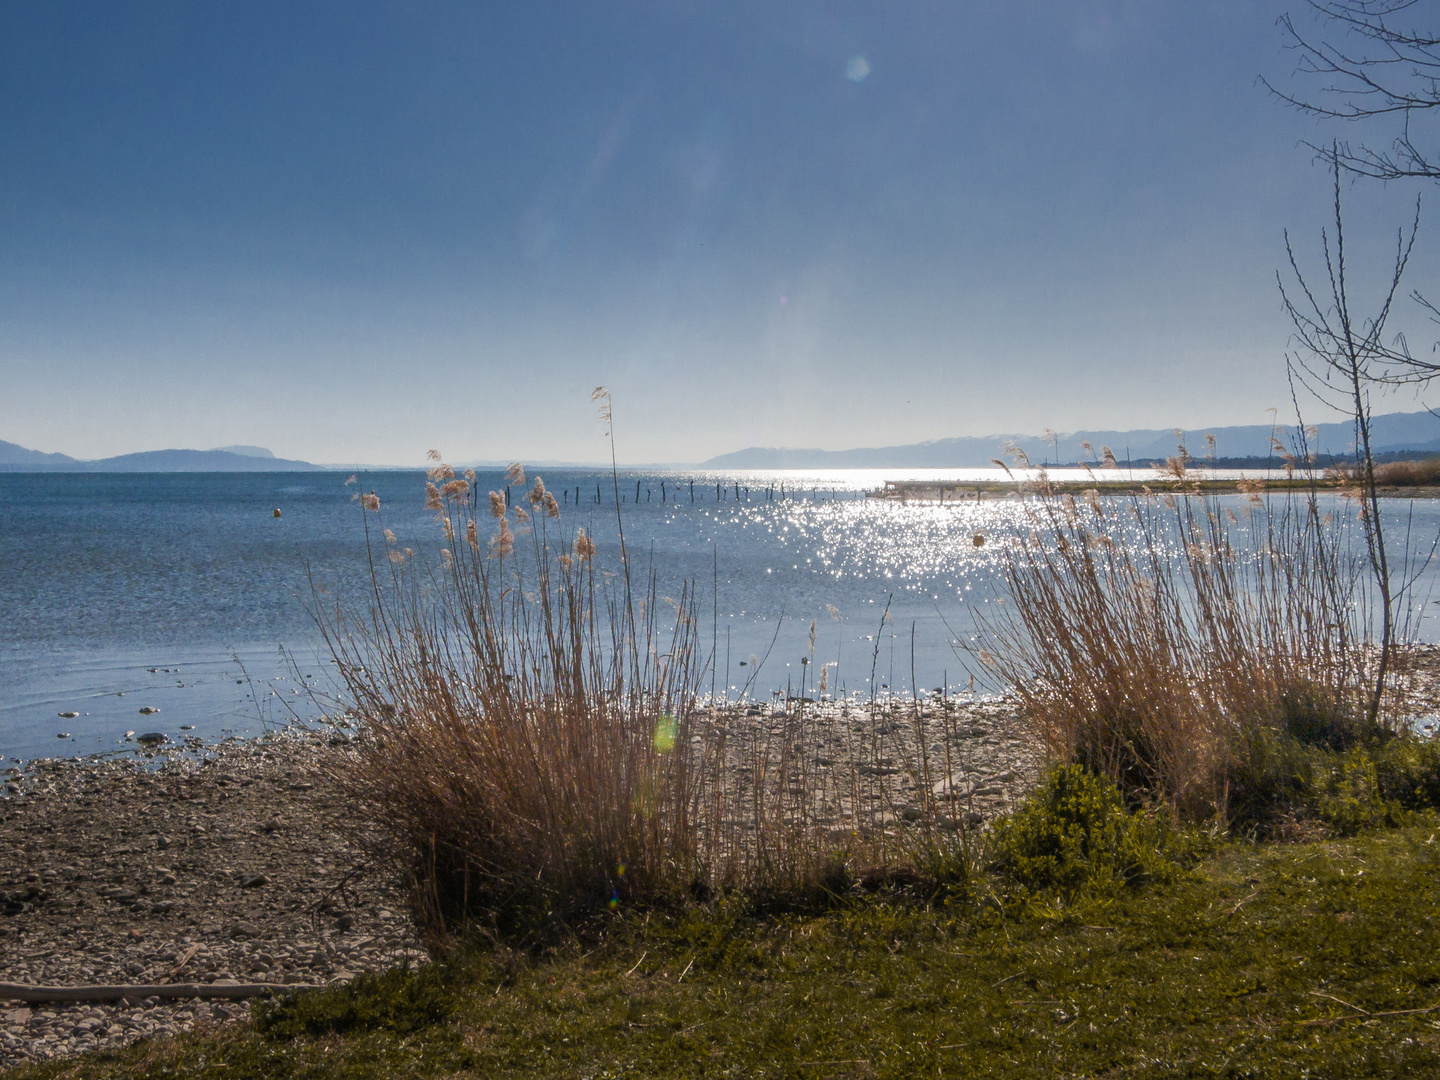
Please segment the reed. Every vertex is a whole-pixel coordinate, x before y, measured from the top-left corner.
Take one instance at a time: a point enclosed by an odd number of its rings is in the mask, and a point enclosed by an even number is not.
[[[960,742],[956,715],[921,702],[834,700],[824,668],[813,686],[814,625],[799,689],[766,702],[702,699],[716,644],[702,640],[701,598],[693,581],[664,596],[654,573],[639,577],[620,537],[620,566],[610,573],[597,566],[598,548],[585,529],[564,530],[557,502],[537,477],[522,500],[477,490],[473,472],[460,476],[437,458],[424,487],[438,533],[438,558],[405,546],[385,524],[375,495],[359,496],[369,570],[363,602],[315,604],[318,623],[339,672],[358,735],[349,753],[337,756],[336,781],[351,796],[380,857],[408,877],[415,911],[440,945],[462,925],[481,925],[512,937],[575,924],[609,907],[663,904],[735,890],[767,904],[824,901],[861,879],[921,874],[955,881],[975,865],[949,748]],[[524,468],[514,465],[506,485],[525,487]]]
[[[1376,464],[1374,468],[1375,480],[1378,487],[1387,488],[1429,487],[1440,485],[1440,458],[1425,458],[1416,460],[1400,460]],[[1326,471],[1342,482],[1358,483],[1362,478],[1358,469],[1349,465],[1337,465]]]
[[[442,937],[457,919],[486,921],[507,930],[604,906],[674,894],[688,886],[703,861],[694,824],[703,754],[693,732],[703,660],[688,586],[670,606],[658,596],[653,577],[638,596],[628,576],[610,578],[595,569],[595,546],[583,530],[561,534],[558,505],[539,478],[513,508],[495,491],[481,498],[471,473],[460,479],[446,464],[435,465],[425,488],[443,544],[435,561],[398,546],[392,533],[369,522],[381,509],[373,496],[363,499],[370,572],[367,603],[315,609],[358,723],[358,739],[336,777],[383,836],[381,851],[404,864],[423,923]]]
[[[1257,493],[1241,515],[1202,495],[1170,495],[1111,502],[1042,493],[1030,506],[1028,526],[1008,546],[1008,596],[971,653],[988,672],[1004,681],[1057,761],[1080,763],[1114,781],[1134,799],[1166,803],[1189,819],[1255,817],[1265,800],[1257,764],[1281,739],[1338,749],[1393,734],[1404,727],[1396,677],[1389,678],[1378,719],[1370,721],[1369,704],[1379,658],[1371,638],[1364,566],[1351,555],[1347,517],[1326,515],[1313,495],[1265,503]]]

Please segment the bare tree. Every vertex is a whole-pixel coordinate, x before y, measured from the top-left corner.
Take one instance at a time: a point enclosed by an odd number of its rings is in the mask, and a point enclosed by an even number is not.
[[[1388,147],[1342,141],[1315,146],[1316,153],[1341,169],[1357,175],[1387,180],[1414,178],[1440,180],[1440,144],[1434,129],[1422,132],[1431,110],[1440,107],[1440,35],[1409,23],[1418,0],[1307,0],[1308,5],[1335,33],[1328,38],[1303,34],[1288,12],[1278,20],[1289,41],[1288,48],[1297,54],[1296,76],[1319,85],[1309,94],[1285,92],[1263,79],[1265,85],[1283,101],[1312,115],[1346,121],[1392,118],[1399,124]]]
[[[1404,229],[1399,232],[1392,276],[1376,315],[1361,318],[1352,309],[1346,270],[1340,176],[1343,166],[1332,158],[1334,185],[1333,242],[1327,229],[1320,236],[1329,297],[1319,299],[1300,269],[1287,231],[1284,239],[1294,281],[1290,291],[1279,273],[1277,279],[1287,313],[1293,323],[1296,349],[1286,354],[1290,374],[1322,402],[1351,414],[1355,429],[1355,457],[1360,488],[1361,518],[1369,562],[1381,600],[1381,650],[1375,683],[1368,705],[1368,721],[1377,723],[1393,647],[1396,599],[1380,515],[1380,505],[1371,438],[1370,386],[1383,381],[1397,353],[1384,343],[1385,328],[1418,232],[1418,208],[1407,239]]]
[[[1414,27],[1417,12],[1433,10],[1417,0],[1306,0],[1307,5],[1333,33],[1326,37],[1311,37],[1299,30],[1289,12],[1278,20],[1289,40],[1288,48],[1298,55],[1295,75],[1315,87],[1309,95],[1281,90],[1262,78],[1262,82],[1280,99],[1310,115],[1350,122],[1395,120],[1399,125],[1388,147],[1337,140],[1326,145],[1308,144],[1334,171],[1386,181],[1414,178],[1440,181],[1440,112],[1430,113],[1440,107],[1440,32]],[[1366,377],[1374,383],[1393,386],[1428,384],[1440,374],[1440,343],[1434,346],[1429,357],[1413,355],[1403,334],[1388,343],[1375,340]],[[1417,291],[1409,295],[1440,324],[1440,308]]]

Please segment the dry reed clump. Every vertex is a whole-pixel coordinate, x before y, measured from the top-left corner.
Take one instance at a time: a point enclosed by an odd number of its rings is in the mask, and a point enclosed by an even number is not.
[[[695,587],[685,584],[674,599],[660,595],[653,573],[637,591],[622,542],[620,572],[608,575],[596,567],[597,545],[585,529],[550,534],[560,508],[538,477],[520,506],[436,464],[424,492],[440,532],[440,559],[430,562],[370,520],[379,500],[363,500],[370,573],[364,604],[315,607],[357,723],[358,736],[336,777],[383,840],[377,853],[409,874],[418,918],[441,943],[458,924],[477,922],[508,934],[534,932],[550,922],[569,924],[607,906],[661,903],[733,889],[768,902],[823,898],[866,876],[921,874],[931,881],[963,879],[975,862],[964,830],[967,807],[954,752],[965,737],[958,714],[911,703],[821,703],[829,682],[824,666],[812,687],[813,637],[799,694],[770,706],[701,703],[698,692],[711,660],[698,637]],[[524,482],[518,464],[507,478]]]
[[[1032,511],[1030,529],[1009,546],[1008,603],[987,623],[982,661],[1009,684],[1055,758],[1079,763],[1113,780],[1133,798],[1167,803],[1192,820],[1256,809],[1252,762],[1270,752],[1277,737],[1339,749],[1379,733],[1365,718],[1378,658],[1369,638],[1362,577],[1345,541],[1345,523],[1322,514],[1312,497],[1252,508],[1242,516],[1198,495],[1109,504],[1043,497]],[[1380,727],[1396,730],[1395,695],[1387,693]]]
[[[1440,484],[1440,458],[1427,458],[1422,460],[1389,462],[1375,466],[1377,485],[1388,487],[1420,487]]]
[[[1381,488],[1400,488],[1440,486],[1440,457],[1429,457],[1416,460],[1401,460],[1374,464],[1375,485]],[[1352,464],[1338,463],[1326,467],[1324,472],[1326,479],[1339,484],[1358,484],[1364,481],[1364,470]]]
[[[636,598],[628,574],[609,579],[595,570],[592,543],[580,531],[562,555],[547,530],[559,509],[538,478],[528,495],[530,511],[478,493],[472,473],[461,479],[437,463],[425,488],[444,543],[438,565],[397,546],[391,533],[365,525],[371,577],[366,605],[317,607],[322,631],[339,669],[360,734],[337,779],[385,835],[385,854],[405,864],[422,921],[440,938],[456,920],[480,919],[502,929],[521,929],[584,909],[668,895],[688,887],[700,866],[694,824],[701,748],[692,736],[701,660],[688,588],[664,621],[652,579],[647,596]],[[479,519],[489,512],[499,518],[488,545],[481,541]]]

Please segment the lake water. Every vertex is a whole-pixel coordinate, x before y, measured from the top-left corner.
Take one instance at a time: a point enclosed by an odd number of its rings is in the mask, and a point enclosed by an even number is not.
[[[330,669],[308,611],[309,573],[342,586],[364,576],[362,519],[351,495],[373,489],[381,498],[385,524],[416,549],[434,552],[440,539],[423,503],[423,474],[377,471],[347,487],[345,474],[0,474],[0,755],[11,758],[84,754],[124,747],[127,732],[161,731],[172,739],[254,733],[316,711],[306,683],[327,689]],[[972,613],[995,601],[1005,536],[1024,524],[1024,509],[1013,499],[938,505],[865,499],[887,479],[989,479],[992,470],[856,471],[619,474],[627,543],[636,558],[653,559],[663,592],[690,578],[715,591],[716,693],[739,693],[769,651],[753,690],[761,695],[799,681],[811,622],[816,623],[816,664],[830,664],[830,687],[868,694],[873,666],[877,689],[909,693],[912,665],[919,688],[962,687],[968,678],[951,642],[973,631]],[[617,566],[612,479],[608,473],[541,469],[549,488],[562,498],[562,526],[584,526],[598,538],[600,565]],[[1440,528],[1437,503],[1397,501],[1386,508],[1426,547]],[[480,474],[480,490],[504,487],[501,473]],[[1425,616],[1421,636],[1434,641],[1435,619]],[[1434,575],[1423,570],[1422,592]]]

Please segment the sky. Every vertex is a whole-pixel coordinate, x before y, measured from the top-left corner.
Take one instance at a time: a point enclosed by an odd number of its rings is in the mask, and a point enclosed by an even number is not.
[[[86,458],[151,449],[259,444],[281,456],[331,463],[419,464],[432,446],[451,460],[605,460],[610,453],[589,392],[609,387],[621,462],[693,462],[751,445],[840,449],[1005,432],[1258,423],[1290,407],[1283,360],[1290,332],[1275,283],[1287,227],[1311,269],[1331,197],[1330,179],[1306,146],[1337,131],[1282,105],[1258,80],[1303,89],[1276,18],[1288,9],[1307,27],[1304,2],[1061,0],[701,3],[690,0],[494,3],[65,3],[0,4],[0,439]],[[1353,280],[1378,281],[1419,188],[1344,185]],[[1440,294],[1440,223],[1424,219],[1408,286]],[[1434,338],[1411,310],[1412,342]],[[1419,409],[1413,394],[1383,408]]]

